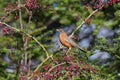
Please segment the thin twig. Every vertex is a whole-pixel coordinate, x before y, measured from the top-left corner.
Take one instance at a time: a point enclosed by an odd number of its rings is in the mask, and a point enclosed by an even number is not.
[[[29,18],[28,23],[29,25],[32,17],[32,11],[29,11]]]
[[[27,33],[23,31],[21,31],[21,30],[11,26],[4,22],[1,22],[0,20],[0,23],[5,25],[10,28],[18,32],[21,32],[31,38],[37,43],[38,43],[41,48],[42,46],[42,48],[46,54],[47,57],[49,57],[49,55],[45,47],[43,46],[45,45],[43,45],[34,37]]]
[[[47,61],[51,58],[52,58],[53,55],[51,55],[45,59],[43,59],[45,60],[41,62],[43,63],[40,63],[34,71],[35,72],[37,72],[40,67]],[[34,74],[32,72],[31,76],[27,77],[29,78],[29,80],[32,78]]]
[[[26,6],[21,4],[18,9],[18,7],[17,7],[8,12],[7,13],[6,15],[1,18],[1,21],[3,21],[13,12],[19,9],[20,8],[22,8]]]
[[[25,65],[27,65],[27,52],[26,51],[27,43],[25,39],[24,35],[23,33],[22,38],[24,43],[22,44],[24,44],[23,47],[23,51],[24,55]],[[18,0],[18,6],[19,10],[18,8],[19,14],[19,18],[21,31],[23,31],[23,26],[22,19],[21,6],[20,8],[21,4],[21,2],[22,1]]]
[[[43,61],[42,62],[42,63],[38,65],[36,69],[35,68],[34,72],[38,71],[38,70],[47,60],[53,56],[54,55],[52,55],[48,57]]]
[[[54,66],[48,70],[48,73],[51,71],[55,68],[62,65],[66,64],[66,62],[65,62],[58,64]]]
[[[70,36],[72,37],[77,30],[87,21],[90,17],[98,11],[98,9],[97,9],[91,13],[85,20],[86,21],[82,21],[82,23],[74,30]]]
[[[23,29],[22,18],[21,7],[20,9],[21,5],[21,1],[19,0],[18,0],[18,4],[19,12],[20,23],[20,27],[22,31]]]

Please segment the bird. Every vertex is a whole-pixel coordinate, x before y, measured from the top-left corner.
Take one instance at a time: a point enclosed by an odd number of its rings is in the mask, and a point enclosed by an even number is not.
[[[73,47],[77,48],[86,53],[86,51],[79,47],[79,45],[71,38],[73,37],[68,36],[66,32],[62,29],[56,29],[60,34],[59,35],[59,39],[62,45],[68,48],[68,51],[72,49]],[[67,51],[67,53],[68,53],[68,52]]]

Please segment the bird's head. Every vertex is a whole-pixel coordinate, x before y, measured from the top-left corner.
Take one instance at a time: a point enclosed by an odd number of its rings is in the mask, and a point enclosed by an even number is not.
[[[58,32],[63,33],[65,31],[62,29],[56,29]]]

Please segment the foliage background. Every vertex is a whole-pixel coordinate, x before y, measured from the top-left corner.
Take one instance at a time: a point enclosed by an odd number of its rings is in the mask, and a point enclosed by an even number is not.
[[[40,72],[45,72],[43,69],[45,65],[51,65],[50,67],[57,65],[54,62],[58,57],[59,63],[65,62],[63,59],[65,53],[62,50],[56,53],[54,51],[58,50],[59,47],[58,34],[56,31],[57,28],[62,28],[67,32],[70,34],[81,24],[81,22],[85,20],[87,16],[88,16],[95,10],[94,6],[98,3],[93,0],[59,0],[60,1],[54,0],[37,0],[22,0],[15,1],[17,0],[10,0],[12,1],[6,0],[7,1],[1,0],[0,3],[0,12],[1,22],[4,22],[22,31],[19,32],[9,28],[6,26],[1,24],[0,31],[0,71],[1,71],[0,75],[0,79],[3,80],[14,80],[18,79],[25,80],[21,77],[24,75],[26,77],[34,71],[39,64],[43,62],[46,58],[46,55],[43,49],[37,44],[35,40],[33,40],[24,34],[22,33],[24,32],[28,33],[36,38],[47,50],[49,54],[49,55],[53,54],[53,61],[51,59],[45,62],[45,64],[37,71]],[[74,49],[71,51],[69,55],[74,57],[76,59],[72,61],[81,67],[83,66],[77,62],[82,61],[87,67],[88,68],[87,64],[89,64],[93,67],[96,72],[96,74],[94,74],[90,72],[85,72],[85,70],[80,71],[81,75],[70,79],[90,80],[88,79],[99,80],[119,80],[120,78],[120,68],[119,70],[120,64],[120,29],[120,5],[119,0],[115,2],[117,3],[106,3],[109,5],[106,5],[100,10],[91,17],[79,30],[75,32],[75,36],[77,36],[78,40],[77,39],[78,44],[84,48],[86,48],[87,53],[85,54],[78,50]],[[105,51],[109,56],[111,56],[106,59],[101,57],[101,55],[97,55],[95,56],[96,60],[91,60],[91,55],[102,53],[105,58]],[[20,1],[23,6],[25,3],[25,7],[21,8],[22,20],[22,25],[21,27],[20,18],[20,12],[18,8],[19,1]],[[89,45],[90,46],[84,46],[88,43],[83,43],[81,42],[86,39],[89,41]],[[66,75],[62,77],[58,77],[58,79],[66,79]],[[62,72],[66,74],[67,71],[63,68]],[[106,2],[111,2],[111,0],[106,0]],[[92,35],[92,40],[88,38]],[[33,3],[33,7],[29,2]],[[27,55],[27,62],[25,56],[25,55]],[[98,53],[94,51],[99,50]],[[86,55],[88,58],[87,60],[85,57]],[[52,77],[47,77],[47,79]],[[17,9],[14,11],[11,10]],[[12,11],[11,13],[9,14],[10,11]],[[25,73],[26,73],[28,74],[26,76]],[[26,71],[29,70],[28,72]]]

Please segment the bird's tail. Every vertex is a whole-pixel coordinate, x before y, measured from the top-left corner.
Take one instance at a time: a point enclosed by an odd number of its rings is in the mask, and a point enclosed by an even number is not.
[[[84,53],[88,52],[83,49],[79,47],[77,48],[84,52],[86,52]]]

